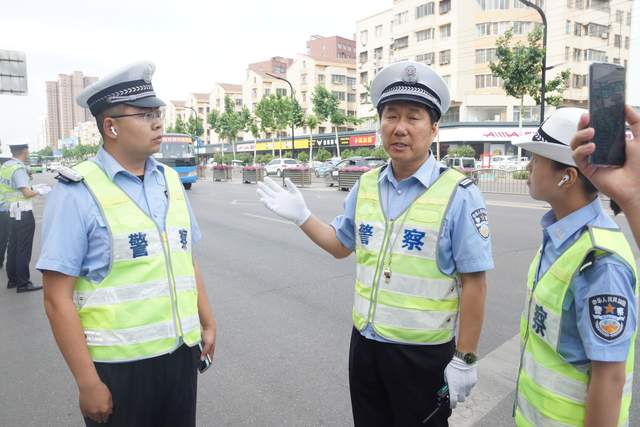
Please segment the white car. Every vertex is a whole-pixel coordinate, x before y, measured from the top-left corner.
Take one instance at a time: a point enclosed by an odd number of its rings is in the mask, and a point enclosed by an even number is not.
[[[282,171],[288,167],[289,167],[301,164],[297,160],[288,158],[278,158],[274,159],[265,166],[265,169],[268,176],[274,174],[279,177],[282,175]]]
[[[510,155],[496,155],[491,157],[490,166],[493,169],[510,170],[514,170],[517,168],[516,163],[516,156]]]

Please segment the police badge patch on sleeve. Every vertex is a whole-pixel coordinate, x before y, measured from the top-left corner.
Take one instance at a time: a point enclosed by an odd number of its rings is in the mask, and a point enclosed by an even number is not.
[[[482,238],[487,239],[490,235],[487,210],[485,208],[477,209],[471,213],[471,217],[478,232]]]
[[[607,341],[612,341],[621,336],[627,323],[628,307],[628,302],[626,298],[618,295],[603,294],[590,297],[588,301],[589,305],[589,313],[592,328],[597,336]]]

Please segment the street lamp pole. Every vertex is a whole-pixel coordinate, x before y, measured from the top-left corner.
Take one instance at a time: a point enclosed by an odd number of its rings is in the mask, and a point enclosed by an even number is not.
[[[542,67],[541,85],[540,110],[540,125],[544,121],[545,103],[546,81],[546,74],[547,66],[546,68],[547,48],[547,23],[546,16],[543,10],[537,5],[527,0],[520,0],[521,3],[536,10],[541,17],[544,29],[543,30],[543,45],[544,53]]]
[[[284,81],[289,85],[291,93],[292,107],[295,105],[295,97],[293,87],[290,81],[285,78],[281,77],[278,76],[271,73],[264,73],[271,77],[279,80]],[[292,134],[291,136],[292,150],[292,157],[295,147],[294,137],[295,127],[295,118],[292,114],[291,130]]]

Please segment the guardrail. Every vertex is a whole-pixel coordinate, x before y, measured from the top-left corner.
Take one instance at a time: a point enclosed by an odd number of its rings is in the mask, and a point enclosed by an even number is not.
[[[491,169],[477,169],[470,172],[469,176],[483,193],[495,193],[508,194],[529,195],[527,183],[528,177],[528,171],[524,169],[513,170]]]

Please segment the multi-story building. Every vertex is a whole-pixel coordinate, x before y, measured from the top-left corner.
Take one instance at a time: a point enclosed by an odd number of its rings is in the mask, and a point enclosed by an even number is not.
[[[266,61],[249,64],[244,82],[242,86],[242,97],[244,105],[253,113],[257,104],[266,96],[273,94],[279,94],[283,96],[290,96],[290,89],[287,83],[270,76],[269,73],[278,77],[286,78],[287,70],[291,65],[294,59],[279,57],[273,57]]]
[[[84,145],[99,145],[102,140],[101,134],[100,134],[95,120],[89,120],[79,123],[73,130],[71,136],[77,138],[79,144]]]
[[[225,109],[225,97],[229,97],[231,100],[236,111],[240,111],[243,107],[243,90],[242,85],[225,83],[215,83],[209,96],[209,111],[217,111],[221,114]],[[208,139],[209,143],[216,143],[220,142],[219,136],[211,129],[208,129]]]
[[[195,114],[194,110],[197,111],[197,118],[202,121],[204,131],[203,137],[205,145],[209,143],[208,137],[209,133],[208,117],[210,111],[209,100],[209,93],[190,93],[185,102],[186,115],[187,119],[194,116]]]
[[[338,36],[325,37],[317,35],[313,35],[307,43],[307,54],[320,60],[326,60],[335,62],[340,61],[352,62],[356,57],[356,41]]]
[[[515,122],[519,120],[519,100],[505,95],[500,78],[492,75],[488,64],[496,59],[496,39],[508,29],[513,29],[514,42],[527,43],[527,35],[541,20],[536,11],[523,5],[519,0],[478,0],[454,1],[394,0],[390,9],[357,21],[356,35],[357,45],[359,117],[370,115],[372,110],[368,92],[369,83],[380,69],[387,64],[404,60],[418,61],[432,66],[448,84],[451,92],[451,107],[442,122]],[[626,65],[629,56],[631,13],[632,2],[628,0],[568,0],[564,1],[536,0],[545,12],[548,23],[547,65],[553,68],[547,72],[547,80],[551,79],[567,68],[571,71],[570,88],[564,93],[565,105],[586,107],[588,98],[587,77],[589,64],[595,61],[611,62]],[[524,100],[523,120],[538,121],[540,108],[528,95]]]
[[[75,126],[82,122],[93,120],[89,111],[79,106],[75,101],[76,98],[84,88],[97,81],[96,77],[85,77],[81,71],[74,71],[71,75],[59,74],[57,81],[46,81],[47,108],[47,122],[48,126],[47,135],[47,144],[54,149],[58,149],[58,140],[71,136]]]
[[[188,119],[190,110],[185,110],[185,101],[179,100],[171,100],[166,103],[164,118],[164,125],[165,129],[175,126],[178,116],[183,122]]]

